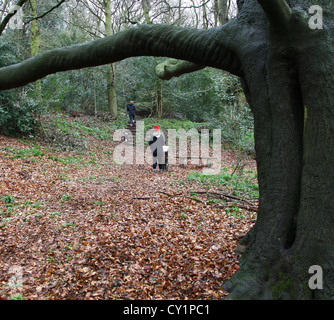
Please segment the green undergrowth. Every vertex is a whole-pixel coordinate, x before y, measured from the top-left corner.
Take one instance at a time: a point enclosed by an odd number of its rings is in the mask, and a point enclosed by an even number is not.
[[[60,113],[55,115],[49,115],[41,119],[41,124],[40,128],[41,136],[46,142],[55,147],[64,151],[73,151],[71,150],[82,151],[87,150],[91,139],[96,139],[102,141],[113,141],[113,135],[116,130],[128,128],[128,115],[121,113],[117,120],[106,121],[96,117],[83,115],[74,118],[67,114]],[[211,122],[193,122],[189,120],[181,120],[169,118],[164,119],[154,118],[143,118],[136,121],[143,121],[144,125],[144,133],[146,133],[156,125],[160,126],[168,141],[168,131],[173,129],[177,131],[182,129],[187,132],[191,129],[196,129],[200,134],[202,129],[208,129],[210,134],[210,141],[212,141],[212,135],[215,128]],[[238,143],[234,143],[228,140],[224,141],[224,133],[222,130],[222,141],[225,142],[224,148],[228,147],[243,152],[250,151],[245,147],[246,143],[240,143],[240,139],[248,141],[253,141],[253,137],[244,136],[239,138]]]
[[[208,125],[205,123],[201,123],[193,122],[189,120],[166,119],[149,118],[145,118],[144,120],[143,118],[144,124],[144,128],[145,132],[151,129],[156,125],[157,125],[163,130],[175,129],[176,130],[183,129],[187,131],[194,128],[198,130],[202,129],[203,128],[208,128]]]
[[[235,174],[228,172],[228,168],[222,168],[218,174],[214,175],[205,175],[200,172],[193,172],[188,175],[187,179],[190,181],[196,181],[200,182],[205,185],[216,185],[219,189],[228,191],[232,195],[240,197],[247,199],[258,199],[259,195],[259,189],[257,181],[257,174],[252,170],[245,170],[241,173]]]
[[[45,155],[45,154],[41,149],[39,146],[32,146],[31,148],[23,149],[19,149],[7,147],[0,149],[4,151],[5,151],[5,156],[9,154],[10,158],[15,159],[15,158],[25,160],[36,161],[36,159],[41,157]]]
[[[54,117],[49,118],[46,120],[42,121],[42,126],[41,135],[45,141],[55,147],[65,151],[78,150],[87,150],[90,138],[94,138],[100,140],[107,140],[112,139],[111,128],[107,123],[92,117],[87,116],[75,118],[74,119],[67,115],[58,114]]]

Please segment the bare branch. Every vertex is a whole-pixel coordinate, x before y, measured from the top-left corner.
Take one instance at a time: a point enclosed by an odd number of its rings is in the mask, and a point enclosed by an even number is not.
[[[58,4],[53,7],[41,15],[36,17],[34,17],[24,23],[26,24],[30,23],[32,21],[37,20],[42,18],[53,11],[54,10],[61,6],[63,3],[67,1],[68,0],[61,0]]]
[[[1,11],[0,20],[1,22],[6,11],[7,7],[9,3],[9,0],[5,0],[5,1],[3,4],[1,0],[1,3],[2,9],[0,11]]]

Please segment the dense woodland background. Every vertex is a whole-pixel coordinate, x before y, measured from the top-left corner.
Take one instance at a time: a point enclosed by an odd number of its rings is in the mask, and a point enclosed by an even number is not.
[[[45,115],[65,113],[70,114],[82,113],[100,117],[111,122],[114,128],[124,127],[128,121],[124,108],[130,100],[134,100],[138,110],[137,115],[145,118],[176,119],[180,128],[186,120],[197,123],[196,127],[222,129],[222,138],[239,149],[253,152],[253,117],[245,100],[238,78],[220,70],[209,68],[168,81],[159,80],[155,74],[155,67],[164,58],[146,57],[129,58],[112,65],[54,74],[22,88],[0,92],[0,132],[6,135],[36,134],[42,130],[35,130],[42,127],[47,136],[58,136],[52,131],[54,127],[43,121]],[[225,0],[157,1],[133,1],[129,0],[109,1],[69,0],[71,1],[50,0],[46,1],[30,0],[23,6],[24,22],[23,30],[7,28],[0,38],[1,52],[1,66],[13,64],[45,50],[81,43],[109,35],[138,24],[149,23],[160,23],[201,28],[208,28],[224,24],[236,14],[236,4],[232,1]],[[2,19],[6,14],[14,1],[0,1]],[[165,128],[171,125],[167,122]]]

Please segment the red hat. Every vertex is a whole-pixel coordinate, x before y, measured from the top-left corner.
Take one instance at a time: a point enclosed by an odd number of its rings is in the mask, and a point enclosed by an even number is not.
[[[158,125],[155,125],[154,127],[154,131],[159,131],[160,129]]]

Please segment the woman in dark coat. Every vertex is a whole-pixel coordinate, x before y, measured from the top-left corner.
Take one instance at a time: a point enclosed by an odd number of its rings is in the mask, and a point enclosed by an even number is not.
[[[159,165],[159,171],[162,172],[163,166],[165,162],[164,155],[163,146],[164,146],[166,142],[165,137],[161,130],[160,129],[158,125],[154,126],[154,131],[149,140],[148,143],[151,149],[153,156],[153,171],[156,172],[157,164]]]

